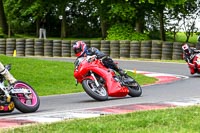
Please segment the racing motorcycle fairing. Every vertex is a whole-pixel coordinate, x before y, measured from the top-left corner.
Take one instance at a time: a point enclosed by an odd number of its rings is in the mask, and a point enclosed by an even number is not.
[[[114,71],[110,69],[105,67],[101,62],[102,61],[98,60],[97,59],[91,62],[86,61],[88,60],[83,60],[81,59],[79,60],[83,63],[77,64],[78,65],[74,71],[74,77],[78,80],[79,84],[80,82],[81,84],[84,79],[88,79],[94,80],[94,78],[89,74],[92,73],[93,73],[103,78],[105,82],[105,87],[109,96],[116,97],[122,97],[126,96],[129,92],[128,88],[126,86],[122,86],[119,81],[114,78],[116,78],[115,74],[116,75]],[[82,56],[81,58],[83,58]]]

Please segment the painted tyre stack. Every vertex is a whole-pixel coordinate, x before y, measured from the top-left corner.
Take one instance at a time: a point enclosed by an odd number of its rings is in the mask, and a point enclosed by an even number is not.
[[[61,40],[53,40],[53,57],[61,57]]]
[[[141,41],[141,58],[146,58],[150,59],[151,57],[151,53],[152,41]]]
[[[25,39],[16,39],[16,55],[19,56],[25,56]]]
[[[25,56],[34,56],[34,39],[25,39]]]
[[[162,42],[158,40],[153,40],[152,42],[151,55],[151,59],[161,59],[162,51]]]
[[[34,55],[37,56],[44,56],[44,40],[42,39],[35,39],[34,46]]]
[[[5,55],[6,53],[6,39],[0,39],[0,54],[1,54]]]
[[[181,60],[182,58],[182,43],[180,42],[174,42],[173,45],[173,50],[172,59],[175,60]]]
[[[120,58],[130,58],[130,41],[126,40],[122,40],[121,42],[120,40]]]
[[[161,59],[164,60],[171,60],[172,58],[173,47],[173,43],[171,42],[163,42],[162,45],[162,55]]]
[[[13,56],[14,50],[16,50],[16,39],[11,38],[7,38],[6,41],[6,55],[11,56]]]
[[[106,40],[101,40],[101,46],[100,50],[107,55],[110,56],[110,41]]]
[[[62,49],[61,47],[62,53],[62,55],[60,56],[65,57],[70,57],[71,55],[71,50],[70,45],[71,47],[70,42],[69,40],[62,40],[62,43],[61,41],[62,44],[61,45]]]
[[[110,54],[111,58],[117,58],[121,57],[119,56],[120,52],[119,53],[120,49],[120,45],[119,41],[110,41]]]
[[[45,40],[44,43],[44,56],[47,56],[52,57],[53,55],[53,40]]]
[[[130,58],[140,58],[140,51],[141,45],[140,41],[131,41],[130,44]]]

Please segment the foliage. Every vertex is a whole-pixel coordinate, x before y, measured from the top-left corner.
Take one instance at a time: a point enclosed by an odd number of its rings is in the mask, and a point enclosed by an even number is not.
[[[135,10],[135,8],[130,5],[130,4],[126,2],[124,3],[116,3],[111,5],[111,8],[109,12],[110,16],[110,19],[113,19],[114,18],[119,21],[121,19],[122,21],[126,21],[126,23],[129,19],[130,20],[129,22],[131,23],[133,19]],[[119,19],[116,19],[117,18]]]
[[[147,40],[149,39],[147,35],[138,33],[136,33],[131,25],[125,24],[117,24],[113,25],[108,31],[108,34],[106,39],[109,40]]]
[[[106,34],[108,30],[119,23],[124,23],[127,25],[131,25],[135,32],[134,36],[137,40],[141,40],[146,37],[138,38],[138,33],[152,32],[161,34],[159,38],[163,39],[163,38],[167,24],[171,19],[167,14],[163,17],[162,13],[166,13],[167,10],[169,10],[176,16],[185,9],[184,4],[188,5],[186,8],[192,10],[194,6],[195,1],[189,0],[164,0],[166,1],[158,0],[121,0],[123,1],[115,0],[111,1],[107,0],[76,0],[72,1],[68,0],[64,1],[60,0],[51,0],[47,1],[37,0],[3,0],[4,6],[6,12],[7,22],[13,34],[14,33],[37,35],[38,33],[39,22],[41,18],[45,16],[47,21],[47,35],[53,37],[59,37],[62,33],[64,37],[99,37],[106,38]],[[58,19],[62,15],[64,19]],[[183,15],[189,15],[188,12]],[[170,9],[178,8],[175,10],[171,10]],[[143,34],[139,34],[139,36],[143,36]],[[175,31],[174,36],[175,38]]]

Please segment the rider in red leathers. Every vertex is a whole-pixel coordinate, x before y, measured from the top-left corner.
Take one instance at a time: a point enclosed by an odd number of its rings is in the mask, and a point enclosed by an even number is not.
[[[190,73],[193,74],[197,72],[197,67],[193,62],[193,60],[196,54],[200,53],[200,50],[198,50],[195,48],[189,46],[189,45],[185,43],[182,47],[185,61],[188,63],[190,69]]]
[[[114,69],[116,71],[122,76],[125,76],[126,75],[125,71],[118,67],[111,58],[107,56],[102,52],[97,49],[98,48],[92,47],[88,48],[86,44],[82,41],[78,41],[73,45],[73,49],[75,53],[76,57],[80,58],[79,57],[89,56],[96,55],[97,57],[97,59],[101,59],[105,67],[106,66],[108,68]]]

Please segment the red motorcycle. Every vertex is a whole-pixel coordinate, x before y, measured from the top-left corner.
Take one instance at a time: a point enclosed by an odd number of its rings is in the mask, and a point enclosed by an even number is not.
[[[141,96],[142,92],[141,86],[139,85],[137,81],[132,78],[132,77],[127,75],[125,76],[121,76],[118,74],[113,70],[105,67],[101,61],[102,60],[96,59],[96,56],[88,56],[86,57],[81,57],[76,59],[74,63],[75,67],[74,74],[75,79],[76,77],[76,82],[82,84],[82,86],[86,93],[94,99],[100,101],[104,101],[108,99],[108,97],[124,97],[128,95],[132,97],[137,97]]]
[[[182,47],[183,53],[183,57],[187,63],[190,70],[190,73],[193,74],[197,73],[200,74],[200,50],[198,50],[195,48],[191,47],[187,44],[184,44]]]

